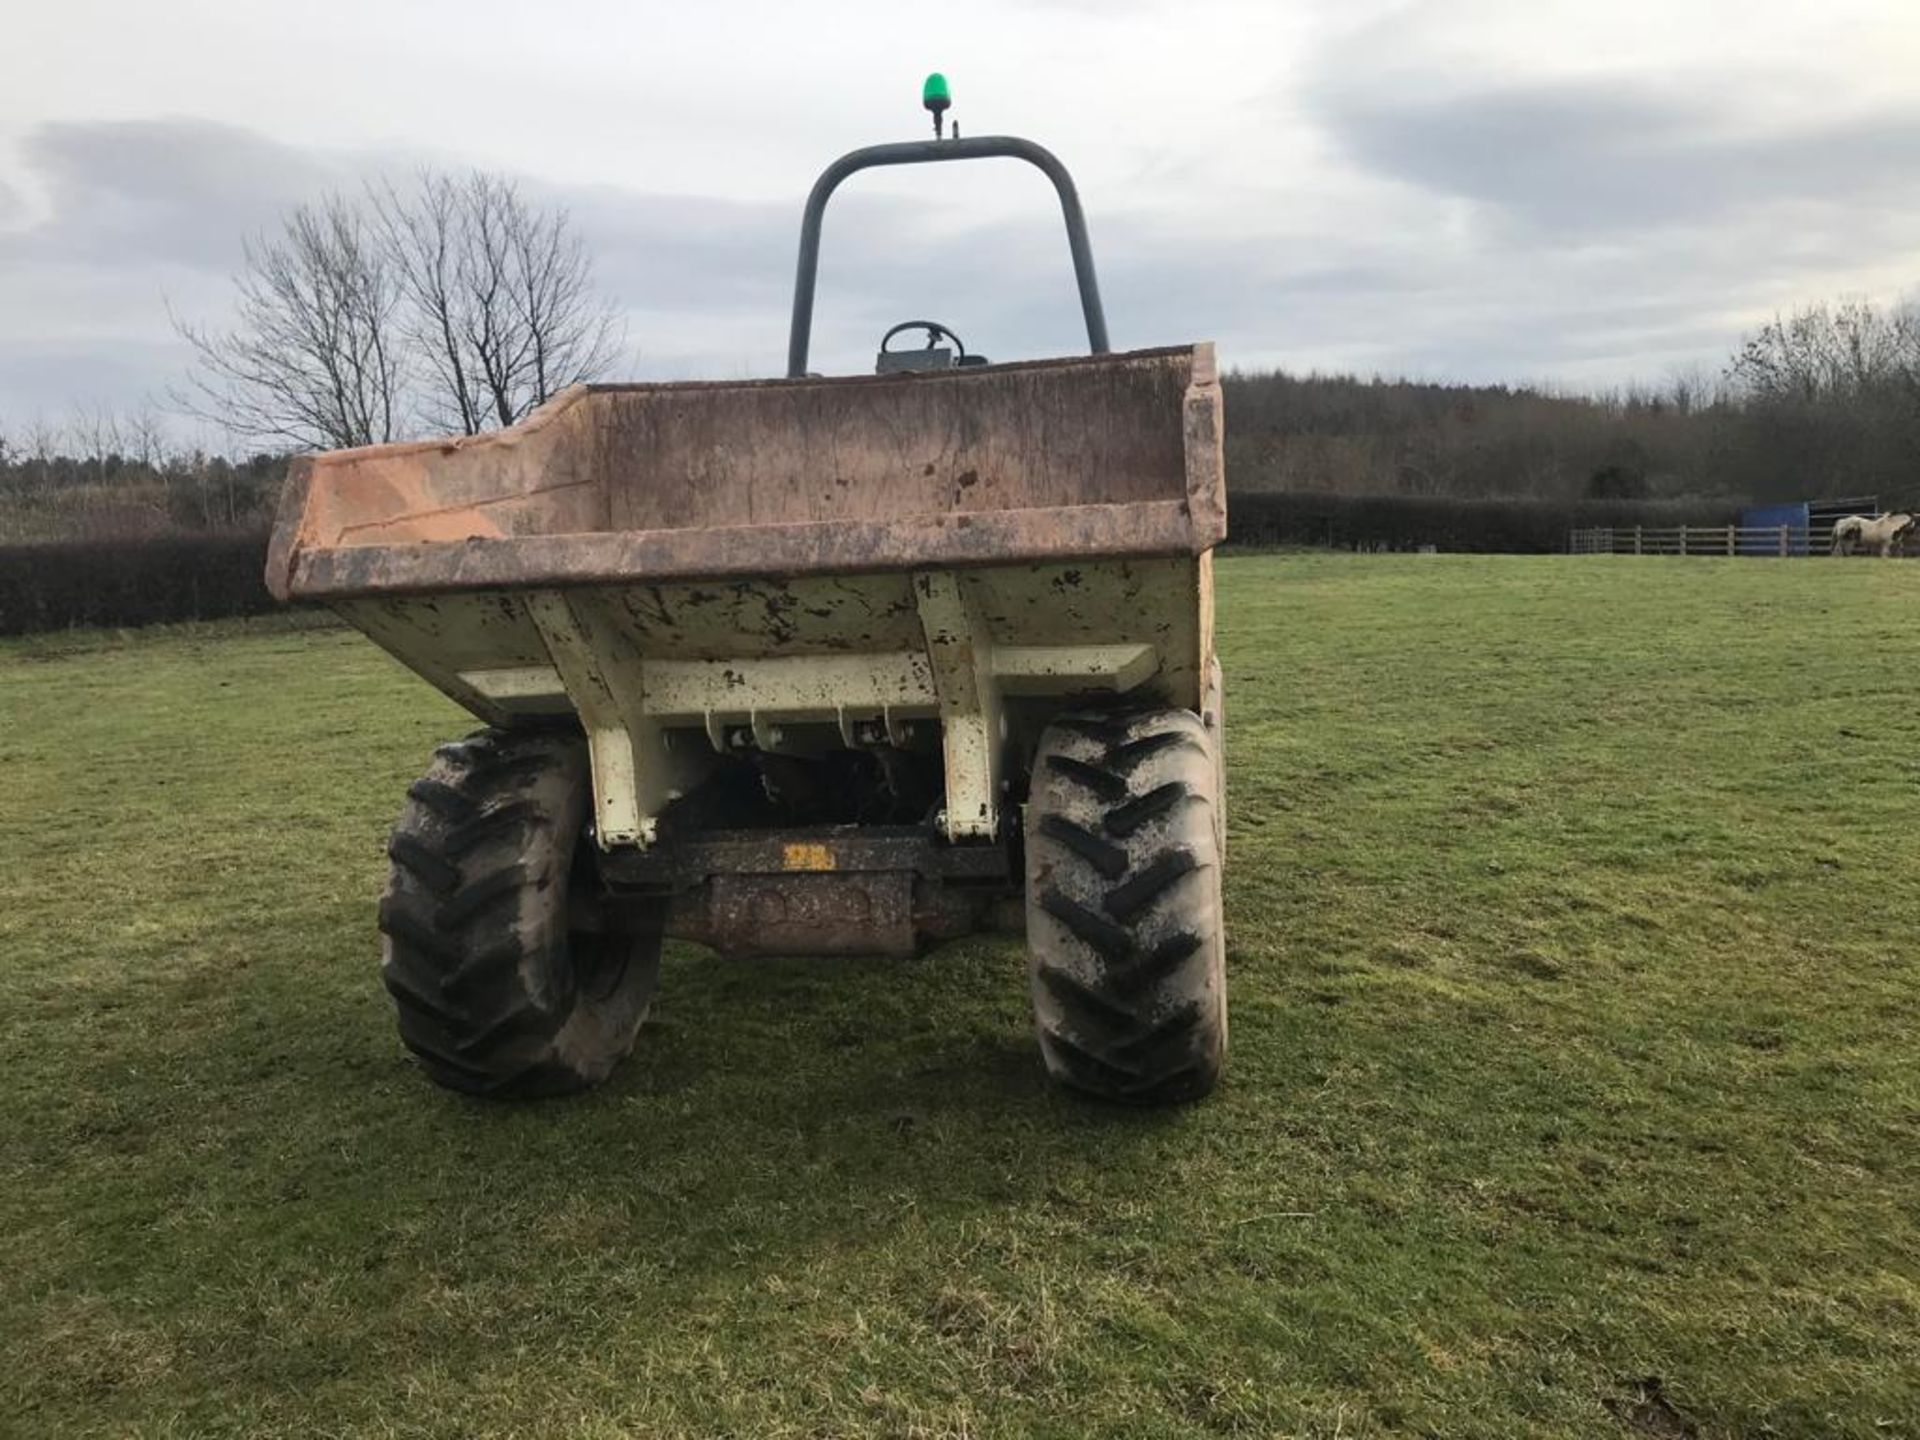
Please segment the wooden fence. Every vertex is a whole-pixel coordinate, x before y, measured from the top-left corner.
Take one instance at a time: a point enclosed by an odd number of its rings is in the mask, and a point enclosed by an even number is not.
[[[1674,527],[1600,527],[1572,530],[1569,535],[1570,554],[1626,554],[1631,555],[1780,557],[1825,553],[1830,542],[1827,535],[1810,534],[1807,529],[1785,525],[1774,527],[1704,526],[1681,525]]]

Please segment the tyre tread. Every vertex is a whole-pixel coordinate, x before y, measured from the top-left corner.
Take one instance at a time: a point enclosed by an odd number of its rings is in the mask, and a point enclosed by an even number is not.
[[[427,774],[408,787],[409,801],[388,843],[392,874],[378,911],[384,937],[382,979],[394,1002],[402,1041],[429,1077],[450,1088],[477,1095],[516,1097],[562,1093],[598,1082],[626,1051],[646,1012],[660,958],[657,933],[628,936],[627,968],[610,991],[584,994],[568,924],[568,861],[587,810],[585,750],[578,737],[554,731],[524,734],[488,730],[439,746]],[[572,1024],[583,1006],[599,1006],[590,1024]]]
[[[1029,934],[1038,1037],[1049,1070],[1061,1083],[1101,1098],[1142,1105],[1192,1100],[1214,1088],[1226,1045],[1218,888],[1217,791],[1210,739],[1197,716],[1182,710],[1137,710],[1105,716],[1076,714],[1056,720],[1042,740],[1028,827]]]

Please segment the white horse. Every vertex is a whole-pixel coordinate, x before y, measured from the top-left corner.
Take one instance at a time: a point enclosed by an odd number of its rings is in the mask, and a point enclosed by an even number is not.
[[[1837,521],[1833,529],[1832,554],[1839,556],[1851,555],[1857,548],[1869,548],[1882,557],[1890,557],[1897,554],[1916,526],[1916,516],[1905,511],[1871,518],[1857,515],[1846,516]]]

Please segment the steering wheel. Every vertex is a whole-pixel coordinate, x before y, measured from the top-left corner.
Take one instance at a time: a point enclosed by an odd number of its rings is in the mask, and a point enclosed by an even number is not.
[[[883,355],[889,353],[889,343],[896,335],[909,330],[925,330],[927,337],[925,348],[931,350],[935,348],[940,337],[944,336],[953,342],[956,349],[956,365],[964,360],[967,355],[965,344],[956,333],[941,323],[928,320],[908,320],[895,325],[886,332],[881,341],[880,351]]]

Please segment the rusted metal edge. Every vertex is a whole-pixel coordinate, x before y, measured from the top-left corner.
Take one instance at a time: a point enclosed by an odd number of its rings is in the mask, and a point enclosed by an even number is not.
[[[585,393],[671,392],[710,389],[746,390],[831,385],[835,387],[860,386],[882,387],[898,382],[948,384],[954,381],[999,375],[1015,371],[1110,366],[1117,362],[1158,359],[1191,354],[1199,343],[1211,347],[1211,341],[1186,344],[1008,362],[943,371],[832,375],[812,374],[802,377],[781,377],[734,380],[603,382],[591,383],[578,387]]]
[[[1227,530],[1227,501],[1224,458],[1224,407],[1213,342],[1199,342],[1192,347],[1193,365],[1183,401],[1183,436],[1186,470],[1186,490],[1197,528],[1224,538]]]
[[[279,597],[318,600],[418,592],[621,584],[770,575],[868,573],[933,567],[1201,554],[1225,536],[1225,513],[1215,507],[1196,517],[1187,501],[1162,501],[938,514],[865,522],[833,521],[788,525],[593,533],[311,549],[297,555]],[[276,550],[289,526],[276,528]]]
[[[299,548],[297,542],[306,509],[314,463],[312,456],[297,456],[290,462],[284,482],[268,547],[265,580],[268,591],[277,600],[284,602],[294,597],[294,570]]]

